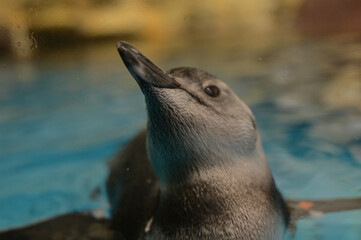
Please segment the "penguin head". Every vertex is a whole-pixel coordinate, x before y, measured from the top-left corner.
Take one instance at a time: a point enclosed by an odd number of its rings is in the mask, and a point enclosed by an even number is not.
[[[161,182],[186,180],[191,174],[198,173],[204,169],[226,165],[239,165],[248,166],[258,161],[265,162],[265,159],[254,117],[251,111],[225,83],[206,71],[188,67],[181,67],[165,72],[159,68],[130,44],[125,42],[119,42],[117,48],[126,66],[139,85],[144,95],[148,114],[147,137],[147,150],[152,165],[158,177]]]

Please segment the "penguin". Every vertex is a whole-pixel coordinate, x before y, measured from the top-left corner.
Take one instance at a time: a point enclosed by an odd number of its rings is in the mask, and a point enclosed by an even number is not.
[[[124,194],[117,205],[127,209],[134,208],[129,215],[120,214],[120,218],[115,215],[114,220],[119,222],[126,237],[137,239],[181,239],[284,239],[289,222],[289,214],[285,202],[277,188],[265,157],[254,117],[251,111],[226,84],[208,72],[199,69],[187,67],[176,68],[165,73],[131,45],[125,42],[119,42],[117,48],[124,63],[144,94],[148,116],[146,146],[149,165],[145,168],[152,170],[157,183],[153,185],[152,200],[134,204],[127,205],[122,202],[131,199],[140,199],[138,195]],[[143,222],[138,228],[148,228],[143,236],[133,236],[131,229],[136,227],[135,219],[129,227],[126,222],[133,218],[135,209],[152,209],[151,214],[142,211]],[[134,182],[139,181],[140,174],[133,174]],[[143,188],[149,189],[144,178]]]

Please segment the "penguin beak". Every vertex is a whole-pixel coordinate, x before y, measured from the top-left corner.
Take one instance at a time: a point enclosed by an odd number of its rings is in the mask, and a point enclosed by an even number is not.
[[[124,63],[128,70],[138,83],[141,88],[145,85],[149,85],[160,88],[179,88],[180,84],[174,80],[171,76],[159,68],[140,52],[130,44],[124,41],[117,42],[117,48],[120,55]]]

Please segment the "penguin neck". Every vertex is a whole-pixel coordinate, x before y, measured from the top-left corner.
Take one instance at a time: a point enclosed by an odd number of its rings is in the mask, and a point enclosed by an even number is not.
[[[222,159],[218,161],[213,160],[213,164],[211,164],[190,170],[188,169],[183,169],[179,168],[177,173],[173,173],[174,178],[162,179],[160,181],[160,186],[161,192],[167,195],[166,193],[172,192],[176,189],[181,190],[185,188],[196,187],[202,185],[212,186],[218,189],[218,191],[228,191],[228,189],[237,186],[236,188],[242,188],[249,189],[250,187],[265,190],[274,184],[274,180],[266,160],[262,161],[263,160],[248,159],[242,156],[242,159]],[[194,161],[200,161],[198,159]]]
[[[161,189],[164,192],[168,191],[170,188],[186,186],[188,187],[192,184],[198,184],[197,181],[214,183],[217,176],[230,182],[236,181],[239,186],[258,186],[267,185],[273,178],[266,160],[261,144],[257,144],[255,151],[249,154],[240,155],[235,152],[230,151],[221,151],[215,148],[206,149],[202,146],[197,146],[184,148],[181,144],[177,144],[171,143],[166,145],[162,142],[152,140],[152,138],[147,138],[147,147],[150,161],[155,172],[159,180]]]
[[[240,153],[232,148],[225,148],[222,146],[213,145],[208,142],[200,140],[198,142],[194,140],[188,141],[183,138],[170,138],[166,131],[148,131],[147,138],[147,150],[150,161],[155,172],[160,182],[161,188],[166,190],[168,185],[172,186],[193,183],[195,180],[211,177],[207,180],[212,181],[213,172],[226,178],[235,179],[241,184],[247,185],[251,183],[260,185],[268,182],[272,177],[259,139],[253,152],[246,154]]]

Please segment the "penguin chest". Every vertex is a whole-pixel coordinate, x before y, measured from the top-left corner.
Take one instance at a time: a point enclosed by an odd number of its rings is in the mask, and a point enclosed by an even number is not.
[[[217,194],[210,198],[188,197],[183,197],[182,201],[162,202],[155,216],[152,227],[146,239],[149,240],[177,240],[196,239],[201,240],[205,239],[260,240],[277,240],[284,239],[285,229],[284,221],[280,208],[267,198],[258,196],[253,191],[252,195],[247,193],[247,197],[244,196],[217,198]]]
[[[281,223],[274,224],[270,223],[272,221],[262,218],[257,222],[245,221],[241,223],[234,223],[233,221],[240,219],[232,219],[232,220],[219,217],[220,218],[211,218],[212,220],[194,223],[191,219],[189,224],[174,226],[162,226],[155,224],[148,236],[147,235],[146,240],[192,240],[196,239],[201,240],[208,240],[212,239],[217,240],[258,240],[279,240],[284,239],[285,229]],[[171,220],[176,221],[176,219],[169,219],[169,224]]]

